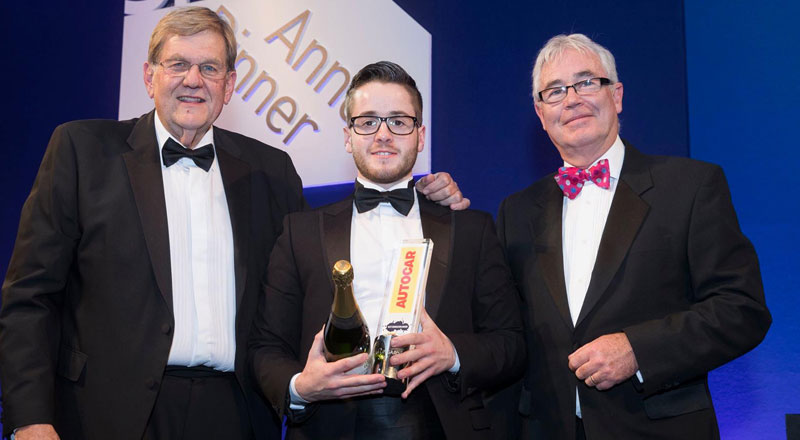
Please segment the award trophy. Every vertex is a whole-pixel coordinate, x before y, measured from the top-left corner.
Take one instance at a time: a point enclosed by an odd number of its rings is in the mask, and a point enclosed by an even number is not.
[[[387,385],[382,394],[392,396],[398,396],[406,389],[407,381],[402,381],[397,378],[397,373],[404,366],[391,366],[390,362],[391,356],[404,352],[407,348],[391,348],[391,340],[396,336],[419,331],[420,317],[425,301],[425,290],[433,247],[433,241],[429,239],[417,239],[415,240],[404,240],[399,248],[395,250],[387,282],[387,291],[372,352],[372,373],[383,374],[386,378]]]

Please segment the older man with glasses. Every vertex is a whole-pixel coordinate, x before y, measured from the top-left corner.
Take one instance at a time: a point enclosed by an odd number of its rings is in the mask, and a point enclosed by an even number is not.
[[[753,246],[741,232],[722,170],[717,166],[685,158],[648,156],[620,138],[618,114],[622,111],[623,85],[618,79],[613,54],[582,34],[554,36],[539,52],[532,75],[536,114],[565,163],[554,173],[504,200],[498,214],[498,231],[525,304],[524,318],[530,360],[520,404],[530,438],[567,439],[711,439],[720,437],[707,382],[707,372],[753,349],[763,338],[772,320],[765,304],[758,262]]]

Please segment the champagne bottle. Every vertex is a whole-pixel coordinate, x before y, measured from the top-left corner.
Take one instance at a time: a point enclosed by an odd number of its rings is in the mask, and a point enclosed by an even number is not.
[[[330,362],[369,351],[370,339],[367,325],[354,297],[352,284],[353,278],[353,272],[351,264],[345,260],[339,260],[334,265],[332,274],[335,287],[335,293],[331,311],[324,329],[324,351],[326,359]]]

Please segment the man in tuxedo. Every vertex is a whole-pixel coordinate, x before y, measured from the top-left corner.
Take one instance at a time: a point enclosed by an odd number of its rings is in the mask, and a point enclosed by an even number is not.
[[[344,130],[345,149],[352,154],[358,171],[354,196],[317,210],[288,215],[271,257],[265,292],[252,330],[250,355],[255,378],[279,415],[288,415],[287,439],[384,439],[507,438],[506,426],[491,423],[492,413],[484,404],[482,395],[522,376],[525,356],[517,298],[489,214],[472,211],[453,212],[434,205],[413,191],[411,173],[417,154],[423,150],[425,127],[421,122],[422,100],[414,81],[399,65],[385,61],[366,66],[354,76],[346,96],[345,111],[349,125]],[[377,335],[392,251],[404,238],[432,238],[434,246],[420,333],[405,334],[392,340],[392,347],[415,347],[390,359],[393,366],[411,362],[397,376],[410,382],[400,398],[381,395],[386,383],[382,374],[346,374],[366,361],[366,353],[329,363],[324,359],[322,328],[330,312],[334,294],[330,268],[340,259],[351,261],[354,272],[353,291],[373,337]]]
[[[234,93],[236,44],[230,25],[208,8],[190,7],[172,10],[155,27],[143,71],[146,90],[155,103],[155,110],[131,121],[76,121],[59,126],[54,132],[32,190],[22,210],[19,233],[2,292],[0,316],[0,379],[3,389],[3,426],[6,437],[14,430],[17,440],[62,438],[71,439],[242,438],[280,438],[279,421],[257,394],[245,364],[247,340],[271,250],[286,213],[305,209],[300,180],[287,154],[249,138],[211,125]],[[446,175],[424,189],[431,197],[468,205]]]
[[[581,34],[554,36],[540,51],[532,74],[536,114],[564,161],[564,167],[508,198],[499,206],[498,233],[526,306],[524,314],[529,361],[520,407],[532,438],[615,439],[628,438],[701,439],[720,437],[707,384],[707,372],[754,348],[763,338],[772,320],[765,304],[757,257],[752,245],[740,230],[724,175],[718,166],[684,158],[645,155],[620,138],[618,114],[622,111],[623,84],[618,81],[613,54]]]

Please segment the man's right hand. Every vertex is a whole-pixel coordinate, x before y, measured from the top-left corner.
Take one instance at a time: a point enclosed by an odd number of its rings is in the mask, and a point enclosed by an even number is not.
[[[326,361],[323,350],[323,329],[315,335],[304,370],[297,377],[294,384],[299,396],[309,402],[333,399],[340,399],[373,394],[381,394],[386,384],[384,376],[380,374],[345,374],[365,362],[369,356],[365,353],[331,362]]]
[[[16,440],[58,440],[60,439],[53,426],[49,424],[32,424],[34,425],[29,425],[16,429],[14,436]]]

